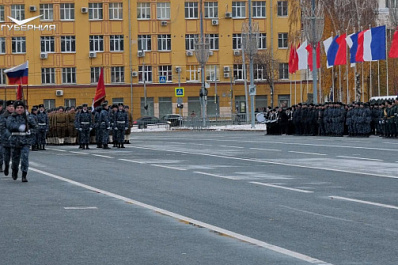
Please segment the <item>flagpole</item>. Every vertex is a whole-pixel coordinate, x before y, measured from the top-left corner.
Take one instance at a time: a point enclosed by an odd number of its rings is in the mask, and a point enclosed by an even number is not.
[[[297,80],[295,80],[295,104],[297,104]]]
[[[370,62],[369,69],[370,78],[369,76],[370,79],[369,92],[369,98],[371,98],[373,93],[372,92],[372,62]]]
[[[387,78],[386,82],[387,96],[389,96],[389,71],[388,58],[388,54],[387,47],[388,49],[387,43],[387,39],[386,42],[386,80]],[[386,40],[387,38],[387,28],[386,26]],[[380,97],[380,93],[379,91],[379,95]]]
[[[319,102],[322,103],[323,103],[323,102],[322,95],[323,97],[322,88],[322,84],[321,80],[322,76],[321,68],[319,68]]]
[[[380,61],[378,61],[378,96],[380,96]]]
[[[346,104],[350,103],[349,102],[349,66],[351,61],[350,58],[348,48],[346,50],[347,65],[346,63]],[[348,27],[346,30],[346,39],[348,36]],[[346,40],[346,44],[347,46],[347,42]]]
[[[335,99],[335,89],[334,74],[334,66],[332,66],[332,90],[333,102]]]

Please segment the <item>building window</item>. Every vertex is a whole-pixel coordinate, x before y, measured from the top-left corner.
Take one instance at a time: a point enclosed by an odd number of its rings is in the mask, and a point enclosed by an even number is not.
[[[6,85],[6,74],[3,72],[7,69],[0,69],[0,84],[4,85],[5,83]]]
[[[62,83],[65,84],[75,84],[76,82],[76,68],[62,68]]]
[[[101,35],[94,35],[90,36],[90,52],[103,52],[103,36]]]
[[[253,18],[265,18],[266,16],[266,2],[264,1],[253,1],[252,6],[252,10]]]
[[[232,2],[232,17],[235,18],[245,18],[246,16],[246,3],[244,2]]]
[[[112,104],[117,104],[122,103],[123,105],[124,101],[124,98],[112,98]]]
[[[51,53],[49,52],[55,52],[55,44],[54,37],[52,36],[42,36],[41,39],[41,52]]]
[[[101,67],[91,67],[91,83],[96,83],[98,82],[101,70]]]
[[[266,33],[259,33],[258,44],[258,49],[266,49],[267,45],[266,47],[266,35],[267,37]]]
[[[210,50],[218,50],[219,48],[219,35],[217,34],[206,34],[206,36],[209,42]]]
[[[11,16],[16,19],[19,20],[24,20],[25,18],[25,6],[23,5],[12,5],[11,8]]]
[[[164,19],[169,20],[170,18],[170,3],[157,3],[157,19]]]
[[[53,4],[40,4],[40,15],[42,15],[41,20],[46,21],[50,20],[51,22],[53,19]]]
[[[64,106],[67,107],[75,107],[76,105],[76,99],[64,99]]]
[[[0,5],[0,22],[4,22],[5,20],[4,6],[2,5]]]
[[[186,81],[189,82],[198,82],[199,80],[200,72],[197,70],[199,69],[198,66],[194,65],[188,65],[186,69]]]
[[[138,50],[141,51],[141,50],[146,51],[151,51],[151,35],[138,35]]]
[[[55,108],[55,99],[44,99],[43,103],[46,110],[47,109],[51,109]]]
[[[198,38],[198,34],[186,34],[185,37],[185,46],[187,51],[190,51],[195,50],[195,45],[196,41]]]
[[[139,66],[139,82],[144,82],[144,78],[145,78],[145,82],[152,82],[152,66]]]
[[[243,65],[241,64],[237,65],[239,64],[234,64],[234,76],[235,80],[244,80]]]
[[[26,53],[26,38],[24,37],[12,37],[12,53]]]
[[[185,18],[188,19],[197,19],[198,17],[198,3],[196,2],[185,2]]]
[[[277,15],[283,17],[289,16],[288,15],[288,2],[286,1],[278,1],[277,6]]]
[[[109,19],[112,20],[122,20],[123,18],[123,3],[110,3],[109,6]]]
[[[165,34],[160,34],[162,35],[158,35],[158,51],[170,51],[171,49],[171,35]]]
[[[398,1],[396,0],[386,0],[386,8],[397,8],[398,6]]]
[[[53,68],[42,68],[41,70],[42,84],[55,84],[55,69]]]
[[[280,63],[279,66],[279,79],[289,79],[289,76],[288,63]]]
[[[288,33],[278,33],[278,48],[288,48]]]
[[[233,34],[233,48],[234,50],[239,49],[241,49],[242,45],[242,34]]]
[[[123,83],[125,82],[124,77],[124,67],[111,67],[111,82],[114,83]]]
[[[6,41],[4,37],[0,37],[0,54],[5,54],[6,52]]]
[[[116,52],[120,52],[124,51],[124,36],[122,35],[111,35],[110,38],[110,51]]]
[[[205,11],[205,18],[218,18],[218,2],[206,2],[204,3]]]
[[[150,3],[137,3],[137,19],[150,19]]]
[[[162,76],[166,77],[166,81],[169,82],[173,81],[172,80],[172,66],[168,65],[169,66],[159,66],[158,69],[158,73],[159,77]]]
[[[60,19],[63,20],[73,20],[75,19],[74,4],[72,3],[67,3],[65,4],[61,4],[60,7]]]
[[[103,4],[101,3],[89,3],[89,20],[102,20],[103,18]]]
[[[76,36],[61,36],[61,52],[66,52],[64,53],[72,52],[76,52],[75,37]]]
[[[206,68],[205,77],[207,81],[214,81],[219,80],[219,67],[216,65],[206,65]]]
[[[264,65],[254,64],[254,70],[253,72],[255,81],[256,80],[265,80],[264,75]]]

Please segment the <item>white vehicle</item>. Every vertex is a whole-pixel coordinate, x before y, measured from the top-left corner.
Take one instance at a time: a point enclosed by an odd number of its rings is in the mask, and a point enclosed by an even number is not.
[[[375,97],[371,97],[369,101],[371,102],[371,101],[386,100],[395,100],[397,97],[397,95],[393,96],[385,96]]]

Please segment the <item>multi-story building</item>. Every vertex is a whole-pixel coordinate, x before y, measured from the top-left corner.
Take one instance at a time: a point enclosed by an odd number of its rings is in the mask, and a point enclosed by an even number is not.
[[[15,99],[15,86],[7,86],[3,70],[29,60],[29,86],[23,90],[30,106],[44,103],[47,108],[75,105],[92,102],[101,67],[104,67],[107,100],[111,103],[122,102],[133,107],[134,118],[145,114],[158,116],[178,112],[175,87],[185,87],[183,114],[187,115],[193,110],[200,114],[199,92],[201,85],[200,71],[204,71],[209,93],[207,98],[208,115],[230,116],[237,109],[241,114],[249,110],[246,106],[241,54],[242,36],[242,24],[248,21],[248,1],[216,0],[203,1],[204,32],[210,41],[210,56],[205,69],[201,69],[194,53],[196,41],[200,32],[200,1],[164,0],[92,0],[0,0],[0,81],[1,85],[0,98]],[[268,0],[252,2],[253,22],[259,23],[259,52],[272,49],[274,56],[280,61],[274,95],[275,105],[283,103],[290,104],[290,93],[288,61],[289,14],[293,11],[287,1]],[[263,69],[255,65],[254,74],[257,87],[256,108],[263,108],[270,104],[270,89],[264,78]],[[10,19],[27,20],[38,17],[19,26]],[[144,109],[145,98],[149,109]]]

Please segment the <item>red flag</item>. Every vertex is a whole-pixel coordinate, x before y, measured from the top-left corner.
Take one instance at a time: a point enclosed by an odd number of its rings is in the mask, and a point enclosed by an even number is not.
[[[391,47],[389,54],[389,57],[392,58],[398,58],[398,27],[394,34]]]
[[[292,43],[289,57],[289,73],[293,74],[294,73],[298,70],[298,57],[296,47],[292,46],[294,45]]]
[[[347,63],[347,49],[346,38],[346,34],[344,34],[337,38],[336,42],[338,43],[339,47],[338,51],[337,52],[334,65],[346,65]]]
[[[312,46],[309,44],[306,48],[308,52],[308,63],[310,71],[314,70],[313,69],[313,56],[312,58],[313,51]],[[316,51],[317,55],[317,69],[321,68],[320,67],[321,60],[320,49],[320,43],[318,42]]]
[[[17,90],[16,100],[23,100],[23,90],[21,84],[19,84]]]
[[[93,100],[93,108],[94,108],[101,105],[101,103],[105,100],[106,96],[104,80],[103,73],[103,68],[101,68],[101,71],[98,82],[94,99]]]

